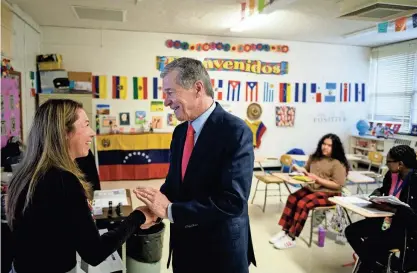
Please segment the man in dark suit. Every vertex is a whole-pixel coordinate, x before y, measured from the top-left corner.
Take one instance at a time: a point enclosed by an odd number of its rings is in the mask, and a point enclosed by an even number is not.
[[[250,193],[254,161],[253,140],[252,133],[243,120],[224,111],[220,105],[213,100],[214,94],[209,75],[200,61],[187,58],[180,58],[167,65],[162,73],[164,91],[166,94],[165,105],[173,109],[178,120],[186,121],[175,128],[171,145],[170,168],[165,182],[159,191],[151,188],[139,188],[135,190],[136,195],[159,217],[169,219],[171,223],[168,267],[172,256],[174,273],[248,273],[251,262],[256,266],[250,230],[247,201]]]

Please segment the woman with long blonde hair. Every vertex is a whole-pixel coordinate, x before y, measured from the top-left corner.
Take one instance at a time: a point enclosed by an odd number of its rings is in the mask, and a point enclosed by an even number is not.
[[[95,224],[88,201],[90,189],[75,161],[76,158],[87,156],[91,142],[95,134],[89,125],[89,120],[80,103],[70,100],[49,100],[37,110],[29,136],[25,156],[10,183],[8,191],[7,214],[8,222],[12,232],[13,252],[13,265],[12,272],[23,273],[28,272],[75,272],[77,251],[83,260],[91,265],[96,266],[122,245],[137,228],[148,228],[156,221],[156,217],[145,207],[139,207],[124,220],[118,228],[100,236]]]

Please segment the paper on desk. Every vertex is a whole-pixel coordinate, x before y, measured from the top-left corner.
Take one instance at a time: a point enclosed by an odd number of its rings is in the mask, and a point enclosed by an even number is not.
[[[400,206],[410,207],[409,204],[403,202],[398,199],[397,197],[391,195],[389,196],[371,196],[370,195],[369,200],[373,202],[385,203],[393,205]]]
[[[113,190],[106,190],[94,191],[94,194],[93,207],[100,208],[108,207],[109,201],[112,201],[113,206],[116,207],[121,202],[123,206],[127,206],[128,204],[127,198],[126,191],[125,189],[115,189]]]
[[[351,196],[343,197],[339,197],[343,202],[352,204],[358,207],[359,207],[368,213],[375,214],[386,214],[387,212],[374,207],[373,206],[372,202],[368,201],[368,197],[367,197],[363,195],[359,195],[357,196]]]
[[[356,205],[357,204],[371,204],[371,202],[367,200],[360,196],[348,196],[346,197],[341,197],[341,198],[344,202],[351,203]]]

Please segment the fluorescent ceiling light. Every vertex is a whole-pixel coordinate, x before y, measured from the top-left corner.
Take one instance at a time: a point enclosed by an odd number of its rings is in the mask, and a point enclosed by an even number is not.
[[[240,32],[256,28],[260,26],[264,25],[265,21],[268,16],[264,14],[255,14],[245,18],[243,21],[241,21],[229,30],[232,32]]]

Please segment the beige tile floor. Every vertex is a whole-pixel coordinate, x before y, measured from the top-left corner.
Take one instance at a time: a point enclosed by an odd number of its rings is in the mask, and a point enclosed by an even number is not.
[[[280,230],[277,224],[277,221],[284,207],[284,203],[280,203],[278,197],[269,197],[267,201],[267,205],[265,213],[262,212],[261,206],[263,203],[263,192],[258,192],[253,205],[249,204],[249,211],[254,248],[258,266],[249,268],[251,273],[275,273],[279,272],[298,273],[347,273],[352,271],[352,267],[342,267],[342,265],[352,261],[352,249],[348,244],[344,245],[336,244],[332,235],[328,233],[325,243],[325,247],[321,248],[316,245],[317,237],[317,230],[313,235],[313,244],[310,249],[302,239],[298,239],[296,248],[285,250],[280,250],[274,249],[268,241],[271,236]],[[132,189],[138,186],[151,186],[159,189],[164,180],[150,180],[148,181],[122,181],[102,182],[102,189],[124,188],[128,188]],[[165,231],[161,273],[165,273],[172,272],[171,268],[166,270],[166,264],[168,253],[168,247],[169,231]],[[300,236],[302,238],[308,239],[310,229],[308,223]],[[134,206],[140,205],[140,201],[133,197],[133,202]],[[251,198],[254,192],[256,180],[254,178],[253,182]],[[285,202],[285,196],[282,201]]]

